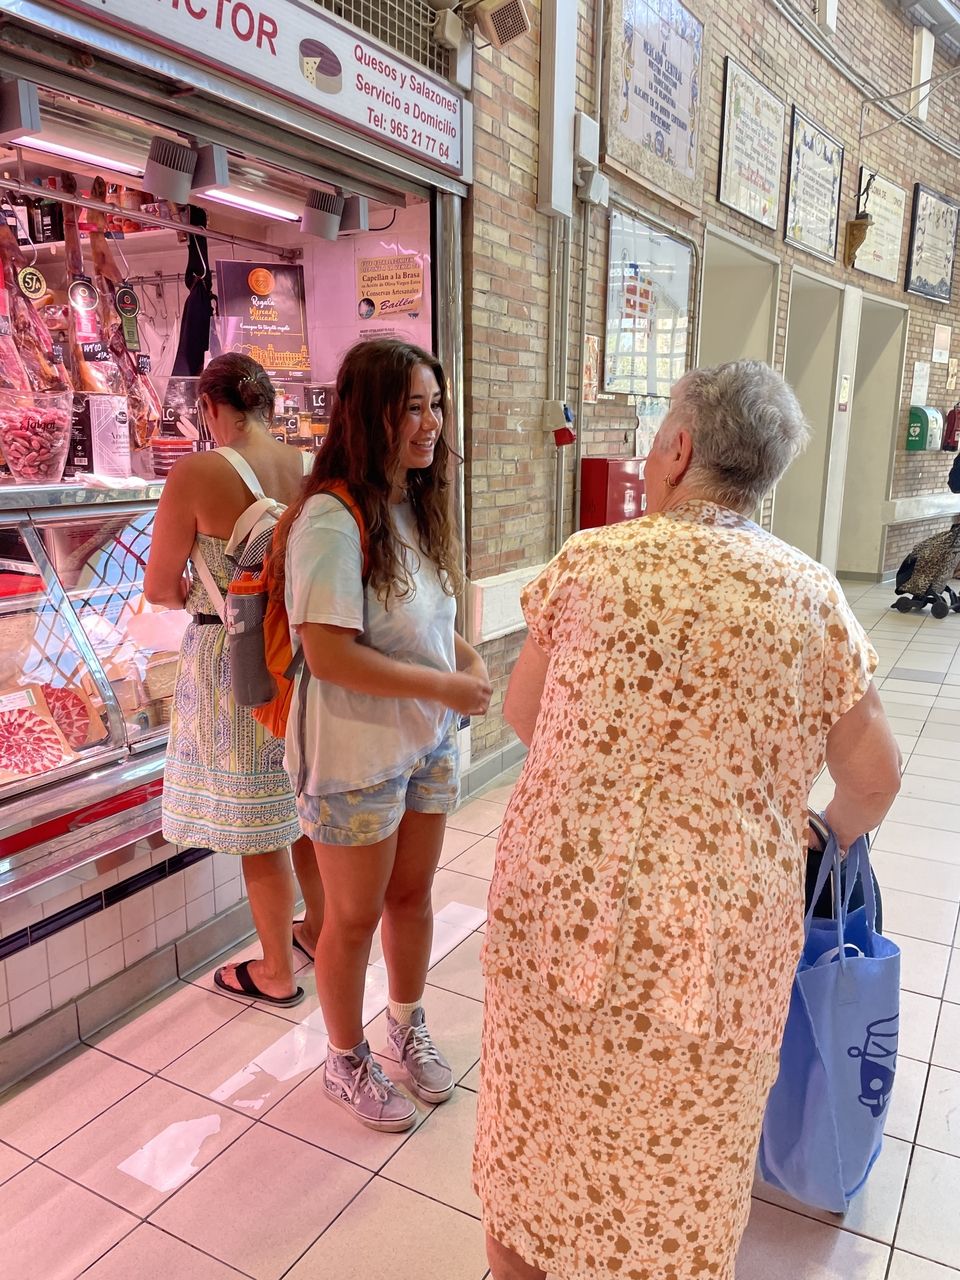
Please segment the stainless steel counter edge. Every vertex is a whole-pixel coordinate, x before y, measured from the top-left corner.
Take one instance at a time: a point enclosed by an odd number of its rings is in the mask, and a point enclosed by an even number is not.
[[[24,512],[28,514],[48,508],[95,506],[113,504],[121,502],[156,501],[162,495],[163,483],[153,481],[124,485],[121,480],[106,486],[62,483],[57,485],[25,485],[8,482],[0,483],[0,512]]]
[[[17,800],[6,801],[0,808],[0,839],[83,810],[162,777],[166,752],[161,748],[148,756],[128,757],[118,763],[107,765],[75,778],[54,783],[48,790],[30,793]],[[46,845],[30,845],[20,853],[0,858],[0,874],[31,864],[44,856]],[[94,823],[76,830],[94,832],[98,824]]]

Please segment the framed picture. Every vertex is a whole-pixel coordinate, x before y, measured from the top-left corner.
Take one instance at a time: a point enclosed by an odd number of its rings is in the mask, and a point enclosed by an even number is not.
[[[794,104],[792,118],[787,203],[784,240],[823,259],[833,261],[836,257],[844,152],[843,145],[829,134]]]
[[[719,202],[732,208],[768,228],[775,230],[779,222],[781,174],[786,110],[784,103],[730,56],[725,59],[725,71],[718,195]]]
[[[856,256],[855,268],[864,273],[892,282],[899,278],[901,245],[907,195],[906,191],[867,166],[861,166],[857,211],[867,210],[874,223],[868,230],[864,241]]]
[[[954,201],[918,183],[915,186],[905,284],[905,291],[945,303],[951,300],[959,207]]]
[[[609,246],[603,382],[604,391],[640,397],[668,398],[673,384],[687,371],[692,326],[690,308],[693,252],[690,244],[619,209],[612,209],[609,220]]]
[[[606,109],[603,136],[603,163],[692,211],[699,210],[703,197],[701,136],[703,119],[702,98],[708,63],[705,53],[704,24],[682,0],[611,0],[607,10],[606,43],[610,55],[604,58],[603,96]]]

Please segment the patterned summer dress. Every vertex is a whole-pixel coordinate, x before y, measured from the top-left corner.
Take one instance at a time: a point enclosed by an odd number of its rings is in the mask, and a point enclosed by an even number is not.
[[[485,945],[486,1009],[474,1176],[487,1228],[496,1239],[560,1280],[731,1280],[748,1208],[765,1099],[774,1079],[795,966],[801,949],[806,803],[832,724],[865,694],[877,658],[829,572],[727,508],[691,501],[672,512],[577,535],[524,595],[529,632],[551,659],[533,744],[501,829]]]
[[[163,796],[163,836],[172,843],[238,854],[257,854],[288,846],[301,836],[293,794],[283,764],[284,743],[263,728],[246,708],[239,707],[233,698],[225,629],[221,624],[189,625],[181,646],[166,759]],[[226,541],[199,533],[198,539],[205,561],[221,590],[225,593],[231,572],[225,553]],[[214,615],[217,611],[191,562],[191,587],[185,606],[188,613]]]

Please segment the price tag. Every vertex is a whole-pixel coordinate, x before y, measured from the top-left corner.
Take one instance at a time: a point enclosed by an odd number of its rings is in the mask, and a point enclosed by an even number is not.
[[[20,268],[17,278],[20,288],[25,297],[32,302],[37,301],[47,293],[47,285],[44,275],[34,266]]]
[[[105,343],[101,341],[80,342],[80,347],[83,359],[88,362],[104,362],[110,359],[109,351]]]
[[[140,312],[140,304],[138,296],[132,287],[126,283],[122,283],[116,292],[114,302],[121,319],[122,332],[125,345],[128,351],[135,353],[140,352],[140,343],[137,322],[137,317]]]
[[[143,376],[148,375],[151,371],[151,359],[149,355],[145,353],[139,353],[137,356],[137,365],[138,373]]]
[[[99,303],[99,294],[92,282],[87,277],[79,276],[74,278],[68,289],[68,299],[74,316],[76,340],[83,346],[96,343],[98,338],[97,308]]]

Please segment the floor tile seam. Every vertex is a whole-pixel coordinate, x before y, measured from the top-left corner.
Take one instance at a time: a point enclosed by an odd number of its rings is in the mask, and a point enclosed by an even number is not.
[[[871,853],[881,853],[889,855],[916,859],[934,863],[939,866],[950,867],[956,870],[960,870],[960,860],[953,862],[924,853],[905,853],[895,850],[881,847],[875,839],[871,844]],[[937,900],[959,901],[952,897],[948,899],[937,898]],[[939,830],[939,828],[921,828],[925,830]],[[929,897],[935,897],[935,895],[921,895]],[[913,892],[910,890],[902,890],[902,892]]]
[[[80,1280],[85,1275],[105,1257],[111,1253],[137,1230],[143,1225],[139,1220],[118,1240],[113,1243],[106,1251],[91,1261],[87,1267],[77,1275],[77,1280]]]
[[[254,1115],[227,1102],[217,1102],[207,1093],[203,1093],[197,1088],[159,1074],[158,1078],[208,1103],[223,1107],[243,1118],[250,1120],[255,1124],[261,1122],[273,1107],[294,1091],[292,1089],[283,1094],[270,1104],[263,1113]],[[307,1082],[316,1072],[322,1069],[322,1061],[318,1066],[310,1069],[296,1087]]]
[[[139,1223],[147,1223],[153,1215],[162,1208],[201,1173],[229,1150],[252,1127],[248,1125],[222,1148],[211,1160],[197,1168],[181,1183],[167,1192],[157,1192],[162,1198],[148,1213],[142,1214],[118,1202],[103,1192],[97,1191],[83,1183],[75,1176],[63,1172],[46,1163],[45,1158],[39,1158],[37,1162],[50,1171],[64,1178],[106,1201],[122,1211],[138,1219]]]
[[[853,1237],[872,1241],[891,1251],[895,1247],[891,1242],[881,1239],[862,1230],[858,1230],[846,1225],[842,1218],[837,1222],[811,1216],[819,1211],[813,1206],[807,1207],[809,1211],[805,1213],[803,1205],[797,1208],[765,1200],[751,1192],[752,1201],[791,1215]],[[841,1215],[831,1215],[836,1218]]]
[[[7,1145],[19,1155],[23,1156],[28,1163],[21,1168],[4,1178],[0,1179],[0,1191],[14,1178],[27,1171],[31,1165],[39,1162],[39,1157],[33,1157],[11,1145],[7,1139],[4,1139]]]
[[[85,1185],[72,1175],[64,1173],[46,1164],[43,1157],[38,1157],[34,1163],[53,1175],[67,1182],[135,1220],[133,1230],[145,1221],[143,1216],[119,1204],[108,1196]]]
[[[89,1127],[100,1120],[115,1107],[143,1089],[156,1077],[150,1074],[148,1079],[142,1080],[129,1091],[113,1101],[103,1109],[73,1130],[36,1157],[37,1162],[45,1163],[46,1159],[62,1146],[71,1141]],[[48,1163],[45,1167],[52,1168]],[[128,1066],[133,1064],[123,1063]]]
[[[453,870],[457,874],[468,876],[472,879],[480,880],[490,885],[492,877],[481,876],[474,872],[467,871],[459,868],[455,868],[451,863],[444,870]]]
[[[281,1127],[278,1123],[269,1121],[269,1112],[259,1123],[281,1135],[299,1140],[315,1149],[361,1170],[372,1177],[377,1175],[390,1159],[410,1141],[431,1118],[429,1114],[420,1122],[403,1135],[403,1139],[394,1152],[391,1152],[377,1169],[373,1170],[358,1160],[326,1146],[320,1141],[300,1133],[295,1133]]]
[[[464,992],[448,986],[443,985],[443,983],[429,980],[431,971],[428,970],[428,979],[425,987],[430,988],[467,999],[483,1005],[484,1001],[483,997],[478,997],[469,995]]]
[[[155,1077],[159,1077],[162,1072],[234,1021],[242,1013],[245,1006],[238,1001],[232,1001],[237,1007],[237,1012],[233,1014],[217,1027],[208,1032],[187,1049],[154,1070],[150,1070],[119,1056],[117,1053],[103,1048],[99,1045],[86,1040],[80,1041],[88,1048],[95,1049],[115,1059]],[[141,1014],[136,1014],[136,1008],[131,1011],[135,1016],[131,1019],[131,1023],[137,1021]],[[101,1028],[93,1035],[98,1035],[107,1028]],[[225,999],[233,999],[224,994]],[[252,1007],[252,1003],[245,1007]],[[278,1017],[277,1021],[284,1021]],[[209,989],[199,988],[205,991]]]
[[[960,1268],[955,1268],[936,1259],[930,1258],[925,1255],[916,1253],[915,1250],[896,1249],[896,1246],[894,1251],[911,1258],[930,1263],[941,1268],[946,1271],[960,1276]],[[891,1267],[893,1259],[893,1252],[891,1255]]]
[[[395,1177],[390,1177],[385,1172],[381,1172],[375,1176],[385,1182],[388,1182],[405,1190],[419,1195],[423,1198],[431,1201],[449,1210],[453,1210],[474,1221],[482,1222],[481,1214],[470,1213],[459,1206],[450,1203],[441,1199],[437,1196],[431,1195],[397,1180]]]
[[[228,1263],[195,1243],[181,1238],[167,1228],[151,1222],[141,1224],[150,1227],[155,1230],[217,1263],[232,1270],[247,1280],[258,1280],[255,1276],[232,1263]],[[179,1280],[179,1277],[172,1277],[172,1280]]]
[[[343,1215],[355,1202],[364,1191],[370,1186],[377,1176],[364,1168],[364,1172],[369,1176],[364,1182],[349,1198],[341,1207],[336,1214],[317,1236],[312,1240],[298,1257],[279,1275],[279,1280],[288,1275],[297,1267],[304,1258],[317,1244]]]

